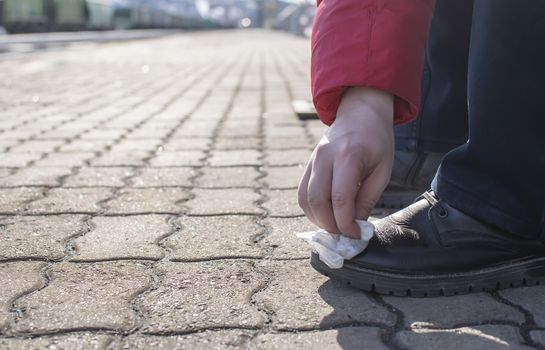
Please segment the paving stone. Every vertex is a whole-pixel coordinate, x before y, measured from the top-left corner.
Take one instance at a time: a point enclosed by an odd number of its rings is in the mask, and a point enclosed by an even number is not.
[[[91,165],[96,166],[143,166],[145,163],[145,159],[149,158],[151,154],[146,151],[118,151],[114,152],[108,152],[97,158],[91,161]]]
[[[24,262],[20,262],[4,263],[0,264],[0,281],[2,281],[2,288],[0,288],[0,332],[6,329],[12,317],[10,310],[13,302],[18,298],[23,295],[41,287],[43,283],[43,279],[40,275],[40,271],[45,265],[44,263],[34,262]]]
[[[19,145],[16,140],[0,140],[0,152],[5,152],[8,148],[12,147],[16,147]],[[0,134],[0,137],[2,137],[2,134]]]
[[[33,167],[21,168],[13,174],[5,177],[0,178],[0,187],[32,186],[60,186],[60,179],[65,176],[70,175],[72,171],[70,167],[50,167],[46,168],[42,167]]]
[[[513,303],[522,307],[533,315],[534,321],[539,327],[545,327],[545,286],[536,286],[532,287],[527,287],[503,290],[499,292],[501,296]]]
[[[451,328],[461,324],[476,323],[481,323],[487,321],[492,321],[524,323],[524,315],[515,308],[499,302],[492,298],[489,294],[483,293],[476,293],[466,295],[445,297],[429,298],[410,298],[384,297],[385,301],[401,311],[404,315],[405,326],[418,327]]]
[[[251,305],[249,300],[253,291],[264,283],[263,276],[253,270],[249,262],[230,260],[222,260],[213,262],[191,263],[167,263],[159,265],[155,270],[160,279],[159,285],[152,290],[138,297],[138,305],[140,309],[147,316],[142,327],[144,333],[187,331],[218,327],[260,327],[264,321],[263,316]]]
[[[110,140],[75,140],[67,144],[63,145],[59,148],[59,152],[86,152],[90,151],[97,152],[102,152],[105,148],[114,142]]]
[[[207,331],[181,336],[137,336],[133,335],[129,336],[122,341],[119,348],[126,349],[164,349],[191,350],[195,349],[204,350],[233,349],[241,349],[246,348],[248,342],[253,334],[251,331],[233,330],[224,330],[220,331]]]
[[[64,140],[77,138],[84,130],[58,129],[53,129],[51,130],[47,130],[42,133],[35,135],[35,138],[39,140]]]
[[[0,350],[6,350],[17,349],[21,350],[58,349],[77,349],[81,350],[85,349],[94,350],[98,350],[105,349],[114,339],[114,337],[110,335],[99,334],[80,333],[75,334],[52,336],[45,336],[34,338],[25,339],[17,338],[10,338],[4,339],[0,338]]]
[[[197,175],[197,172],[191,168],[145,168],[141,170],[140,174],[132,178],[131,179],[132,187],[149,187],[172,186],[177,186],[188,187],[192,185],[191,179]]]
[[[13,173],[17,171],[17,169],[5,168],[0,168],[0,179],[9,176]]]
[[[197,166],[202,165],[205,156],[204,152],[200,151],[180,151],[168,152],[164,151],[159,153],[153,158],[150,160],[150,164],[155,167],[168,167],[191,166]]]
[[[260,160],[259,161],[260,152],[253,150],[230,150],[222,151],[216,150],[218,151],[212,151],[211,156],[207,163],[212,166],[239,166],[252,165],[254,166],[262,164]]]
[[[212,139],[208,138],[172,138],[165,143],[161,146],[164,151],[170,151],[191,150],[207,150],[212,143]]]
[[[94,129],[84,133],[81,137],[82,140],[91,139],[89,140],[99,139],[114,140],[118,139],[125,134],[126,130],[122,129]]]
[[[280,259],[297,259],[308,258],[310,255],[309,247],[307,243],[295,237],[295,233],[300,232],[313,231],[317,229],[306,217],[300,217],[296,218],[268,218],[263,220],[263,223],[268,227],[268,234],[264,236],[262,243],[269,247],[273,248],[272,254],[273,258]]]
[[[259,133],[259,127],[256,123],[252,123],[248,125],[244,124],[237,127],[233,125],[229,126],[224,125],[218,132],[218,136],[223,138],[230,137],[234,138],[247,137],[258,137]]]
[[[110,149],[113,151],[131,151],[135,150],[146,151],[153,151],[157,149],[161,144],[162,140],[157,138],[151,139],[124,140],[115,145]]]
[[[289,189],[287,190],[267,190],[263,192],[268,198],[263,205],[269,212],[270,216],[275,217],[291,217],[304,215],[303,211],[299,207],[297,199],[297,189]]]
[[[218,121],[188,121],[183,124],[173,135],[174,138],[185,137],[211,137],[214,135],[215,129],[218,124]]]
[[[171,250],[170,258],[173,260],[182,260],[182,261],[207,259],[227,257],[251,257],[255,258],[263,256],[260,249],[256,243],[258,235],[262,234],[264,230],[261,226],[256,223],[256,218],[251,216],[213,216],[209,217],[183,217],[177,220],[182,229],[175,234],[164,240],[163,244]]]
[[[37,130],[25,130],[19,129],[21,130],[9,130],[1,134],[1,137],[5,140],[25,140],[35,136],[40,132]]]
[[[138,216],[116,217],[94,217],[91,222],[92,228],[89,232],[74,241],[75,254],[71,260],[78,261],[82,261],[89,260],[94,261],[131,258],[136,259],[161,259],[164,255],[163,249],[157,245],[157,242],[171,233],[174,229],[168,222],[168,217],[159,215],[140,215]]]
[[[25,204],[30,201],[38,199],[44,196],[45,188],[33,187],[21,187],[17,188],[4,188],[0,189],[0,212],[9,213],[19,213],[27,211]]]
[[[545,347],[545,331],[543,330],[534,330],[529,333],[531,339],[538,344],[543,347]]]
[[[259,268],[272,278],[270,283],[256,294],[253,299],[259,307],[263,307],[273,313],[272,317],[273,321],[272,326],[276,329],[302,329],[329,328],[348,323],[363,322],[377,324],[392,325],[395,321],[395,317],[385,309],[372,301],[366,294],[333,281],[319,274],[309,266],[308,261],[284,261],[280,262],[263,262]]]
[[[252,167],[225,167],[223,168],[204,168],[200,171],[204,174],[196,179],[195,184],[198,187],[213,188],[249,187],[260,187],[256,179],[261,176],[261,173],[256,169]]]
[[[260,200],[261,196],[256,193],[251,189],[195,189],[191,191],[196,196],[185,204],[189,209],[188,213],[196,215],[235,214],[262,214],[263,212],[255,203]]]
[[[47,286],[33,293],[18,299],[15,306],[25,310],[22,317],[18,319],[13,328],[17,333],[33,333],[56,332],[64,330],[109,329],[121,331],[126,331],[134,327],[136,320],[136,315],[130,304],[134,297],[151,286],[152,280],[144,265],[130,262],[109,262],[105,263],[82,264],[62,263],[51,266],[47,271],[49,282]]]
[[[267,174],[264,179],[264,182],[268,184],[269,188],[276,189],[282,189],[297,188],[300,180],[304,172],[304,166],[290,166],[288,167],[264,167],[262,170]]]
[[[96,156],[94,153],[87,152],[83,153],[75,153],[52,153],[46,156],[46,157],[35,162],[35,166],[40,167],[57,167],[61,166],[72,167],[76,167],[85,165],[87,161]]]
[[[267,125],[265,128],[265,134],[269,137],[289,137],[287,136],[305,138],[305,128],[300,125]]]
[[[117,213],[121,214],[134,213],[167,213],[182,212],[182,207],[176,204],[189,198],[188,193],[179,188],[136,188],[132,189],[124,189],[113,199],[106,203],[107,213]]]
[[[307,149],[312,149],[314,145],[313,143],[309,141],[306,137],[300,135],[298,136],[285,137],[281,136],[272,136],[266,137],[265,141],[265,145],[266,149],[274,150]]]
[[[134,169],[126,167],[85,167],[78,169],[77,174],[72,175],[65,179],[63,186],[66,187],[120,187],[125,186],[124,179],[134,174]]]
[[[532,347],[523,345],[524,341],[515,327],[502,325],[480,325],[482,326],[465,327],[453,329],[415,329],[402,331],[396,334],[395,339],[396,343],[402,348],[411,349],[434,349],[451,350],[468,349],[491,350],[507,348],[512,349],[532,349]]]
[[[217,137],[215,144],[215,149],[220,150],[240,150],[244,149],[255,150],[259,148],[260,144],[260,139],[256,137],[251,137],[229,138],[225,138]]]
[[[0,217],[0,235],[2,238],[0,241],[0,260],[5,259],[36,258],[57,260],[62,258],[66,255],[65,248],[68,239],[76,235],[84,232],[87,228],[83,216],[73,215],[60,215],[58,216],[18,216]]]
[[[61,140],[72,139],[78,137],[85,130],[69,129],[53,129],[44,132],[36,136],[37,139],[45,140],[49,140],[54,139]]]
[[[251,343],[250,349],[277,350],[286,349],[284,350],[293,349],[309,350],[320,349],[327,350],[360,349],[386,350],[389,348],[381,341],[381,333],[380,329],[372,327],[348,327],[332,330],[295,333],[270,333],[258,335]]]
[[[294,150],[269,150],[265,152],[265,164],[273,166],[281,166],[300,165],[305,166],[309,159],[313,151],[309,149],[296,149]]]
[[[64,144],[67,141],[61,140],[30,140],[15,146],[10,149],[10,153],[36,153],[38,154],[46,152],[52,152],[58,147]]]
[[[39,159],[42,157],[42,153],[2,153],[0,156],[0,167],[19,167],[17,168],[25,167],[31,162]]]
[[[47,192],[46,196],[27,205],[28,211],[35,213],[93,213],[98,212],[102,209],[99,203],[106,200],[112,196],[111,190],[106,188],[54,188]]]

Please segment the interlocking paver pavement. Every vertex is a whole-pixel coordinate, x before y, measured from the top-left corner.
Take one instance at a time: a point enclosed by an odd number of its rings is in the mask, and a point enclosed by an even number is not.
[[[84,261],[88,260],[93,261],[123,259],[127,258],[138,259],[152,259],[159,260],[164,256],[164,252],[157,243],[163,238],[169,235],[175,229],[168,221],[168,216],[160,215],[136,215],[138,216],[106,217],[94,217],[90,222],[91,228],[89,232],[73,241],[75,252],[71,260]]]
[[[152,290],[141,295],[138,299],[138,306],[147,317],[142,327],[143,333],[153,333],[176,332],[220,327],[229,328],[237,327],[244,328],[256,328],[262,326],[265,321],[264,315],[252,305],[250,299],[257,288],[264,284],[264,277],[257,272],[248,261],[222,261],[187,263],[171,263],[159,265],[155,271],[160,280],[159,284]]]
[[[116,197],[104,204],[108,208],[107,212],[111,214],[156,213],[175,213],[183,211],[178,203],[188,198],[188,193],[184,190],[180,188],[170,187],[160,187],[158,188],[131,188],[123,189],[118,193]]]
[[[129,330],[135,326],[139,316],[131,306],[131,302],[136,295],[150,287],[152,282],[152,277],[143,265],[131,262],[116,262],[112,263],[77,264],[61,263],[47,269],[48,282],[46,286],[34,292],[17,299],[14,306],[24,311],[17,318],[12,330],[17,333],[49,333],[61,331],[94,329]]]
[[[268,234],[263,238],[263,242],[272,250],[271,254],[274,259],[304,259],[308,258],[308,244],[305,242],[295,237],[294,232],[300,232],[313,231],[318,228],[308,221],[308,219],[301,217],[294,218],[268,218],[263,220],[263,224],[268,228]]]
[[[184,204],[189,208],[187,213],[195,215],[212,215],[235,214],[262,214],[264,211],[255,204],[262,197],[252,189],[240,188],[234,188],[230,189],[195,189],[191,192],[196,196]]]
[[[37,262],[19,262],[17,263],[5,263],[0,265],[0,279],[2,282],[2,288],[0,288],[0,331],[4,331],[9,328],[9,323],[14,316],[10,311],[13,302],[20,296],[42,287],[43,281],[40,275],[40,271],[45,264]]]
[[[0,339],[0,350],[24,349],[25,350],[52,349],[78,349],[101,350],[106,348],[114,339],[112,335],[81,333],[74,333],[74,334],[55,336],[44,336],[39,338],[29,339],[22,338]]]
[[[269,311],[275,328],[282,329],[315,329],[320,327],[329,328],[351,323],[355,324],[362,323],[386,325],[392,326],[395,321],[394,315],[364,294],[335,282],[329,281],[325,276],[317,275],[306,261],[293,261],[288,263],[282,262],[266,262],[259,267],[271,277],[271,281],[255,295],[254,299],[258,305]]]
[[[206,188],[223,188],[246,187],[256,188],[260,186],[257,180],[262,174],[256,167],[226,167],[218,168],[208,167],[201,170],[202,174],[195,182],[195,186]]]
[[[32,167],[22,168],[7,176],[0,178],[0,186],[5,187],[37,186],[50,186],[52,187],[59,186],[61,178],[72,173],[72,169],[69,167],[63,167],[41,168],[33,166]]]
[[[349,327],[336,330],[317,331],[297,333],[286,333],[266,334],[258,335],[250,345],[250,349],[264,349],[268,350],[277,349],[303,349],[307,350],[318,349],[334,350],[349,349],[362,349],[385,350],[389,348],[381,340],[381,333],[380,329],[372,327]]]
[[[1,237],[0,242],[0,260],[29,259],[60,260],[67,255],[69,240],[88,231],[88,226],[85,221],[86,217],[81,215],[59,215],[57,216],[10,216],[0,217],[0,224],[2,228],[0,232]]]
[[[123,340],[112,344],[116,349],[116,345],[123,349],[168,349],[191,350],[195,349],[210,350],[223,349],[232,350],[246,348],[254,332],[243,330],[221,330],[219,331],[206,331],[187,335],[179,336],[130,336]]]
[[[296,187],[314,145],[327,128],[318,121],[299,121],[291,109],[292,99],[309,99],[309,40],[275,32],[226,30],[182,33],[168,37],[103,44],[90,43],[28,53],[0,54],[0,349],[219,349],[512,349],[545,348],[544,286],[432,299],[381,297],[351,289],[316,273],[308,264],[309,248],[292,233],[315,229],[297,206]],[[387,210],[378,210],[374,216],[387,215]]]
[[[113,194],[111,189],[97,187],[95,188],[53,188],[45,192],[44,197],[32,202],[25,206],[29,212],[36,214],[47,213],[95,213],[102,210],[100,203],[110,198]]]
[[[260,225],[254,216],[250,216],[230,215],[231,216],[193,217],[182,217],[177,221],[180,228],[176,233],[168,237],[164,241],[164,245],[171,250],[170,259],[175,260],[187,261],[190,260],[199,260],[236,257],[246,257],[255,258],[262,257],[263,253],[256,243],[261,235],[265,234],[265,228]]]
[[[266,202],[262,205],[269,211],[271,217],[293,217],[300,216],[304,214],[302,210],[299,206],[297,200],[297,189],[288,189],[286,190],[267,190],[263,191],[267,198]]]
[[[450,329],[415,329],[411,331],[405,331],[399,332],[396,336],[396,343],[403,348],[408,348],[432,350],[439,349],[453,350],[466,349],[492,350],[504,348],[526,350],[533,348],[524,345],[524,340],[516,328],[511,326],[501,325],[481,325],[483,326],[465,327]]]
[[[452,327],[463,324],[493,321],[510,322],[520,324],[524,322],[524,315],[518,310],[508,305],[499,302],[486,293],[477,293],[443,298],[404,298],[390,297],[384,298],[388,303],[397,308],[403,313],[405,325],[409,327],[424,327],[428,326],[444,328]]]

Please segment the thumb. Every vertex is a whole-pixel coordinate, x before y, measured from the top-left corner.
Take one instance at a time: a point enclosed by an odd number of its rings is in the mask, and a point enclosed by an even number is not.
[[[368,176],[362,181],[356,199],[356,219],[363,219],[367,220],[389,182],[391,174],[391,167],[387,164],[381,164]]]

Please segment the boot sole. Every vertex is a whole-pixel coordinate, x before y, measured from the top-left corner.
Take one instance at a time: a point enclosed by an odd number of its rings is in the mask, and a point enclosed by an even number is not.
[[[340,269],[331,269],[320,260],[318,254],[312,252],[311,259],[311,264],[317,271],[326,276],[358,289],[379,294],[396,296],[429,297],[457,295],[475,292],[494,291],[507,288],[545,284],[545,257],[536,258],[484,269],[452,274],[430,275],[409,275],[390,273],[358,267],[346,264]]]

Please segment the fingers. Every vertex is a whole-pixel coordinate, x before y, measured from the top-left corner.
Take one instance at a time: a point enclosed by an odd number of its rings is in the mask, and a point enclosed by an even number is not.
[[[362,183],[356,197],[356,219],[362,219],[367,220],[383,192],[388,185],[391,174],[391,163],[386,162],[378,166]]]
[[[331,233],[340,233],[335,221],[331,200],[331,195],[333,168],[333,161],[331,156],[327,154],[327,149],[324,147],[318,147],[312,164],[312,171],[309,180],[307,196],[307,201],[313,216],[318,226]]]
[[[332,183],[331,200],[336,225],[343,234],[352,238],[359,239],[361,235],[360,229],[356,222],[356,198],[363,174],[363,164],[358,160],[351,157],[340,157],[335,162],[334,166]]]
[[[305,169],[305,171],[300,181],[298,188],[298,203],[301,208],[309,220],[314,224],[318,226],[318,222],[317,222],[312,214],[312,212],[308,203],[308,185],[312,170],[312,161],[313,157],[311,157]]]

